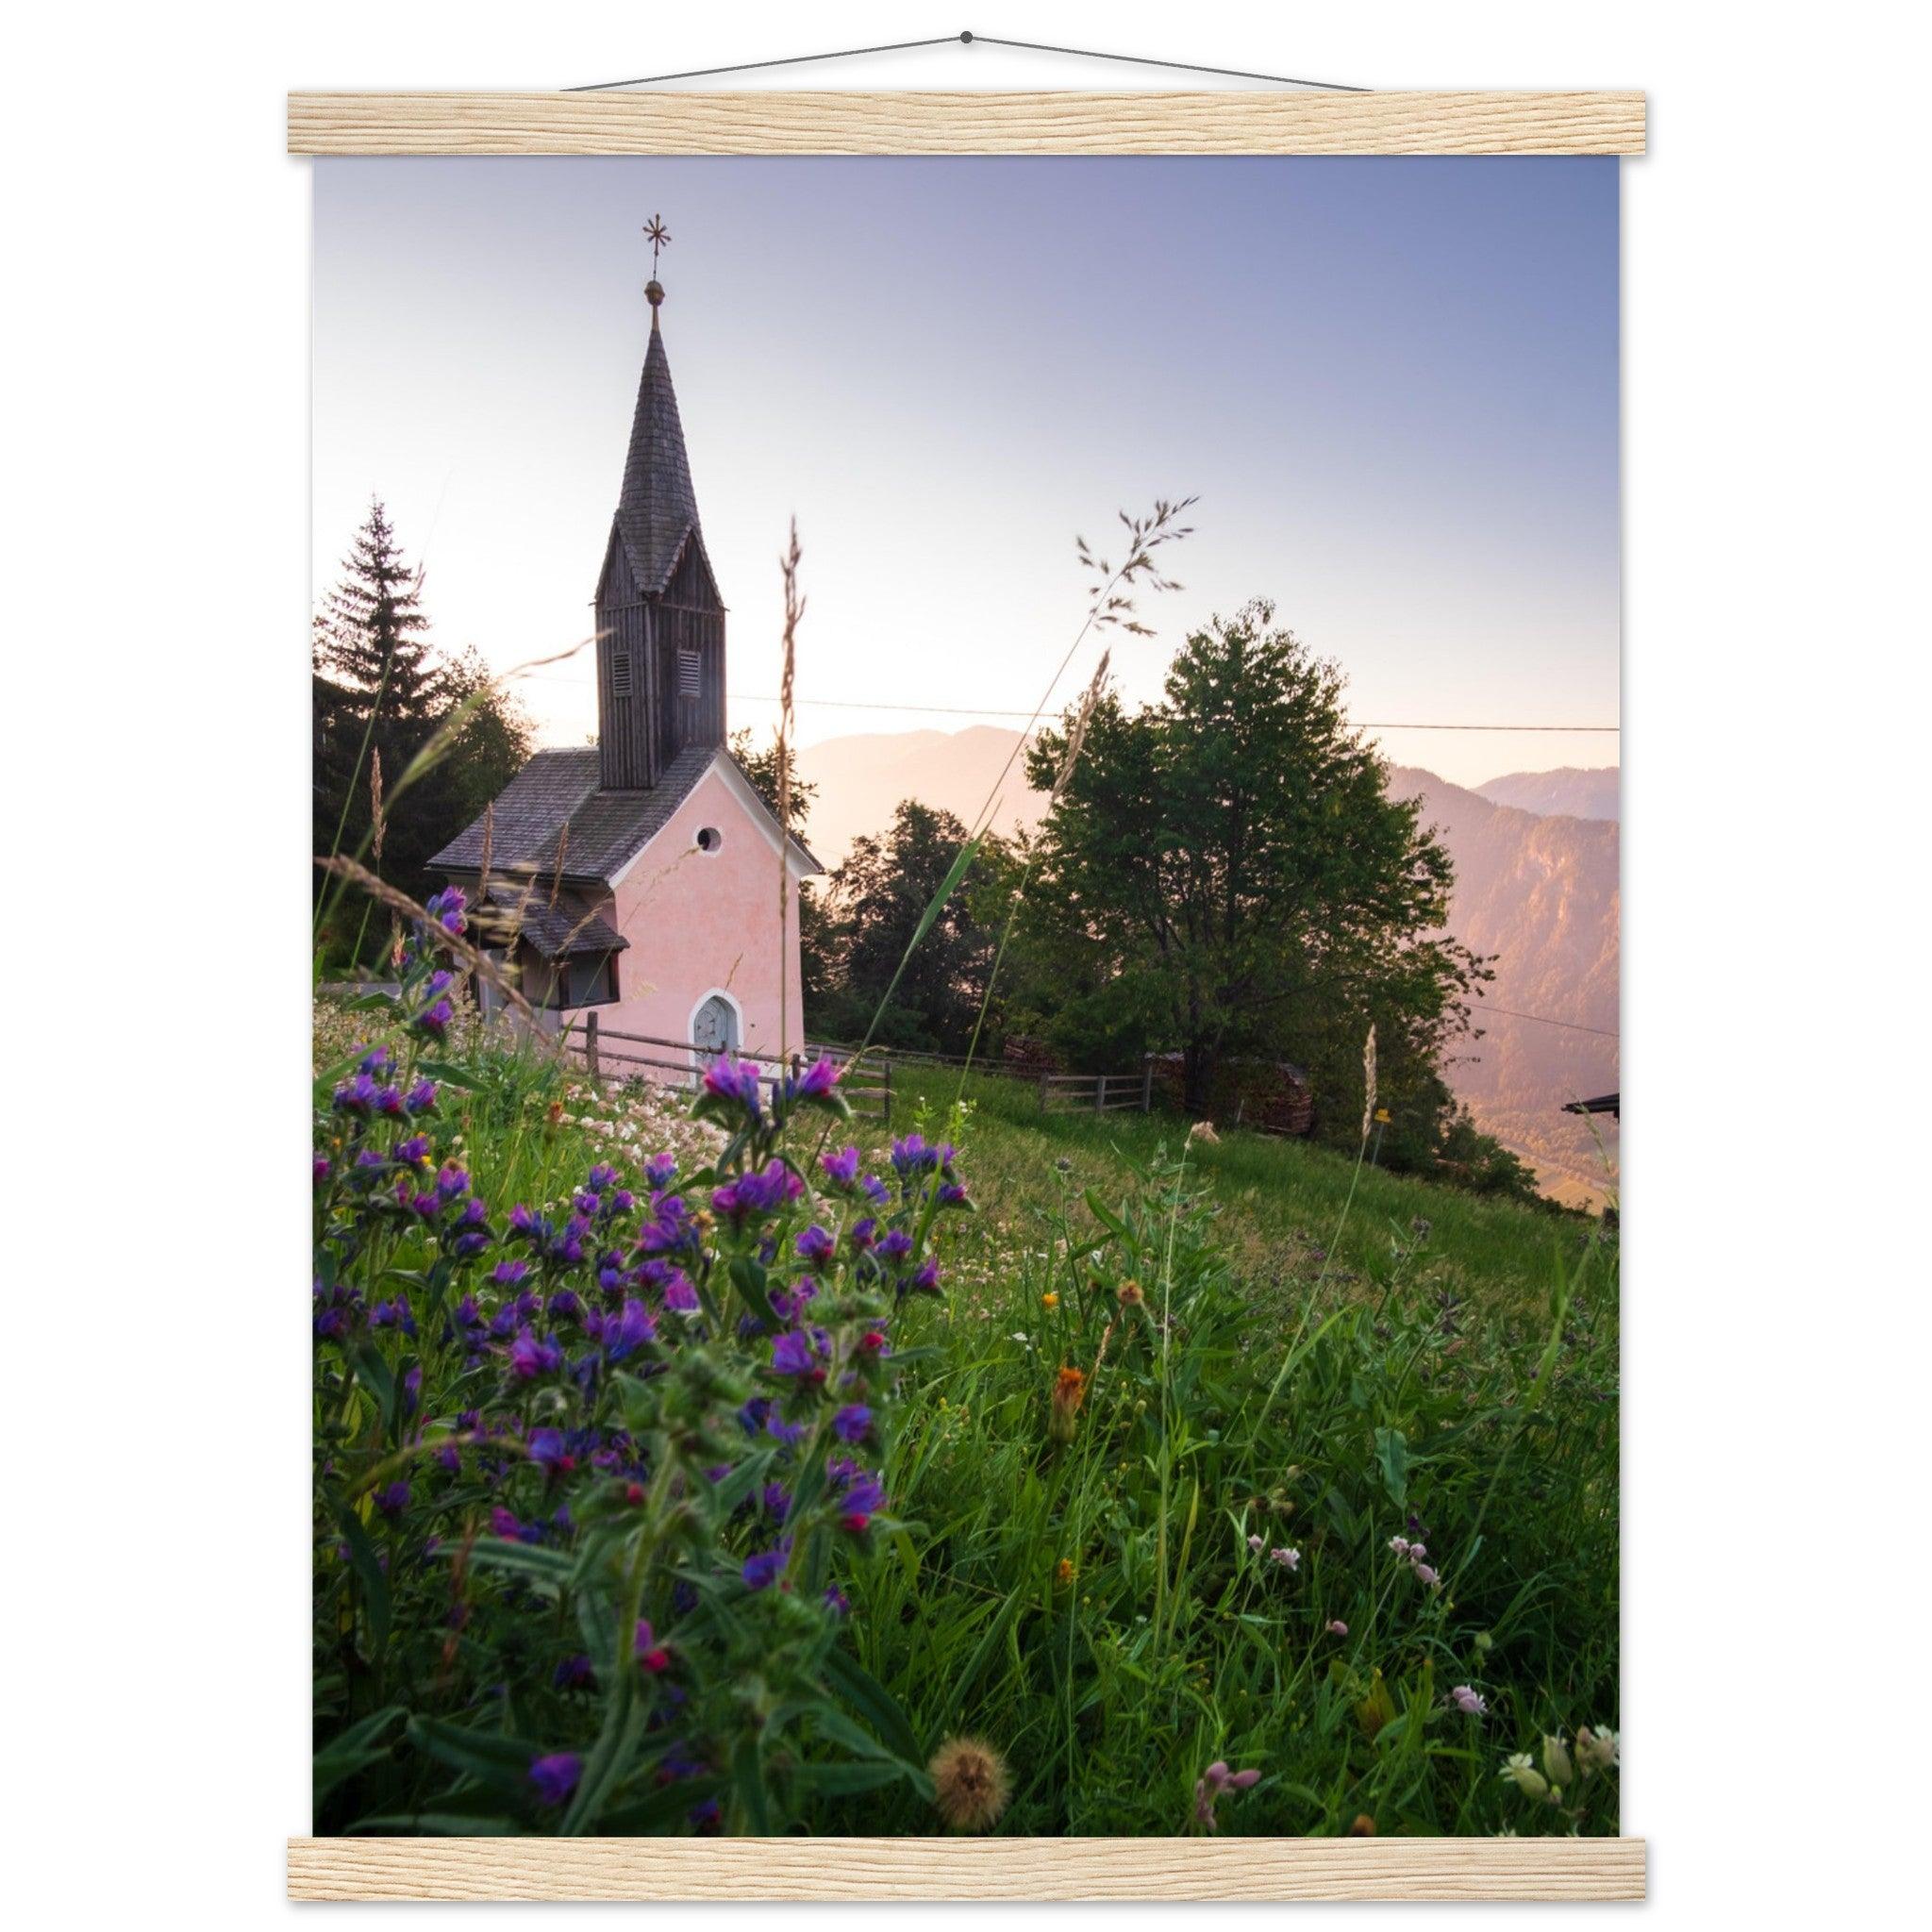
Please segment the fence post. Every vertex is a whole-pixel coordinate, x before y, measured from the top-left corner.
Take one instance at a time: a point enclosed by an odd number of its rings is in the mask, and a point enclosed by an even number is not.
[[[599,1078],[598,1031],[598,1015],[593,1010],[586,1015],[584,1040],[587,1073],[593,1082]]]
[[[1108,1076],[1104,1074],[1096,1076],[1095,1102],[1095,1111],[1104,1113],[1108,1086]]]
[[[1151,1112],[1151,1107],[1153,1077],[1153,1061],[1151,1056],[1143,1056],[1143,1071],[1141,1110],[1144,1113]]]
[[[892,1121],[892,1063],[889,1053],[881,1055],[883,1074],[882,1107],[884,1123],[889,1130]]]

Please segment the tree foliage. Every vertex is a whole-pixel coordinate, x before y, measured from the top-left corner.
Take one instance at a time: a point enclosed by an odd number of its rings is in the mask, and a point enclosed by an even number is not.
[[[1160,701],[1129,713],[1110,691],[1093,708],[1074,772],[1040,832],[1036,871],[1023,908],[1019,962],[1032,1016],[1072,1058],[1118,1063],[1141,1050],[1179,1050],[1189,1107],[1207,1111],[1224,1061],[1237,1054],[1290,1058],[1310,1073],[1320,1131],[1349,1140],[1359,1131],[1363,1097],[1362,1041],[1372,1021],[1380,1045],[1380,1100],[1390,1108],[1393,1154],[1410,1135],[1418,1157],[1436,1143],[1451,1105],[1440,1070],[1444,1049],[1466,1022],[1466,996],[1489,969],[1443,930],[1451,881],[1450,858],[1409,803],[1387,796],[1385,761],[1347,723],[1341,673],[1273,623],[1273,607],[1259,601],[1190,637],[1170,668]],[[1065,730],[1043,732],[1028,754],[1033,783],[1049,785],[1065,761]]]
[[[755,748],[754,735],[748,726],[730,733],[729,752],[775,819],[779,813],[781,772],[789,768],[788,808],[789,831],[803,839],[811,806],[817,794],[817,784],[802,780],[798,774],[795,748],[780,745],[775,740],[762,749]]]
[[[832,1039],[857,1040],[868,1029],[930,905],[941,887],[969,833],[956,815],[908,798],[899,805],[886,833],[860,838],[824,886],[816,932],[808,929],[807,994],[815,1031]],[[983,840],[972,875],[950,897],[908,959],[874,1036],[884,1044],[952,1052],[964,1051],[979,1013],[1014,875],[1013,850],[994,836]]]

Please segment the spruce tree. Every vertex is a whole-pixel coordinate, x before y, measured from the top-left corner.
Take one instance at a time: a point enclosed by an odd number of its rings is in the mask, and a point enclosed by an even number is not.
[[[376,500],[344,560],[342,577],[325,598],[312,625],[313,834],[316,854],[350,853],[418,898],[436,887],[426,862],[499,792],[529,755],[530,726],[519,705],[493,686],[474,651],[445,658],[433,648],[418,575],[408,562],[382,503]],[[330,956],[368,955],[387,933],[388,919],[369,920],[361,895],[337,891],[318,874],[318,904],[328,908],[322,941]],[[375,851],[371,778],[378,758],[386,800],[382,852]],[[419,755],[434,742],[439,755],[424,769],[411,769]]]
[[[381,501],[375,499],[343,562],[341,579],[328,593],[315,622],[315,668],[341,691],[345,702],[366,720],[372,710],[381,719],[415,724],[439,715],[441,681],[428,643],[428,618],[421,607],[420,581],[406,560]]]

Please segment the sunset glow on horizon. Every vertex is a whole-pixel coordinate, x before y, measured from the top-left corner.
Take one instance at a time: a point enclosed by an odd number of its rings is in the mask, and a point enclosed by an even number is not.
[[[325,591],[374,494],[386,501],[443,644],[473,644],[501,672],[585,640],[647,337],[648,219],[665,219],[663,324],[708,552],[729,606],[731,722],[769,733],[776,711],[780,545],[795,513],[805,552],[799,738],[1025,724],[1086,610],[1075,533],[1107,556],[1117,512],[1191,493],[1195,534],[1164,556],[1184,590],[1141,601],[1154,639],[1109,635],[1122,696],[1149,699],[1182,636],[1255,597],[1348,675],[1352,714],[1368,724],[1616,725],[1619,716],[1618,188],[1614,159],[325,159],[315,166],[313,576]],[[1391,758],[1470,785],[1510,770],[1618,763],[1615,733],[1377,730]],[[581,743],[595,728],[587,653],[532,671],[517,686],[544,743]],[[1055,693],[1056,711],[1092,673],[1091,641]]]

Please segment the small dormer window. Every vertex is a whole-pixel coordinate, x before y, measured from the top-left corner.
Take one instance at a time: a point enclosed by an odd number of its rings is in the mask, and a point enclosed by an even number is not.
[[[722,848],[722,832],[715,826],[704,826],[697,832],[695,842],[699,851],[707,853],[715,853]]]
[[[619,697],[629,697],[632,693],[632,658],[628,651],[614,652],[611,660],[611,688],[613,695]]]
[[[700,695],[700,654],[695,648],[681,648],[678,653],[678,688],[680,696],[693,698]]]

